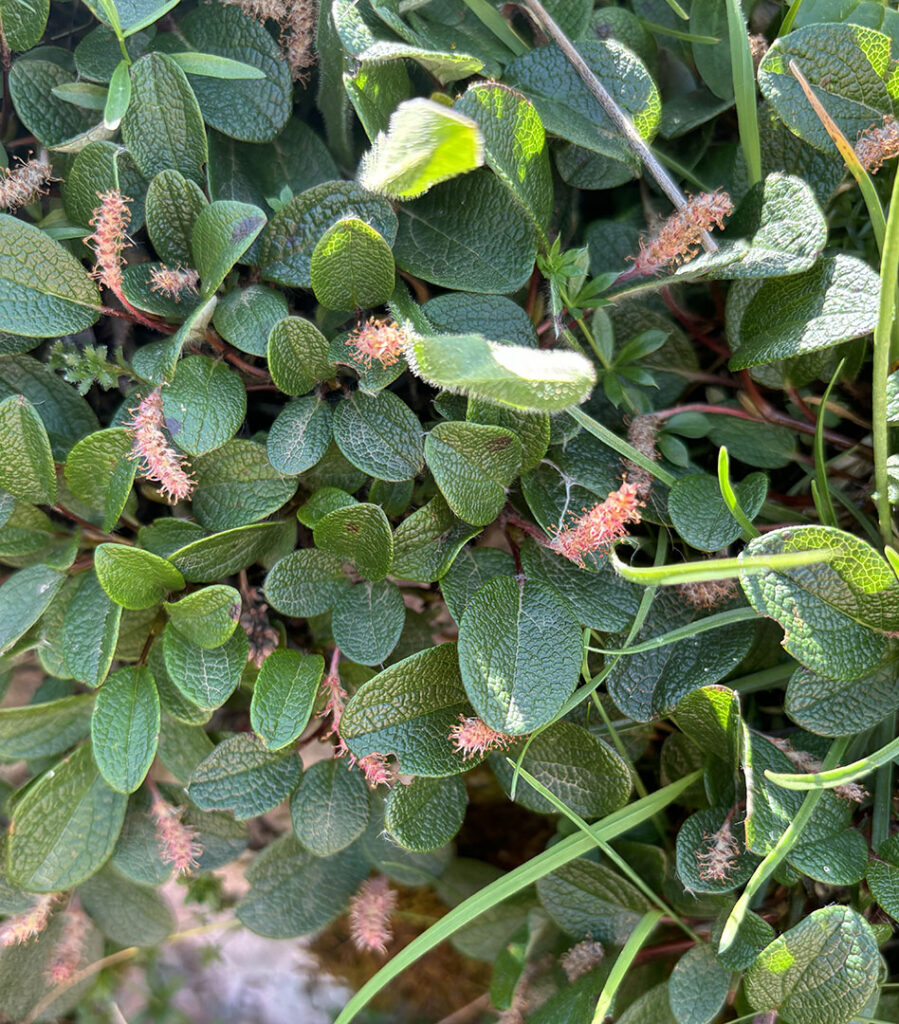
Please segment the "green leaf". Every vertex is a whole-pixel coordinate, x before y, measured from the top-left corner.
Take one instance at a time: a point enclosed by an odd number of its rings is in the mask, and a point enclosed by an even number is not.
[[[546,454],[550,439],[550,419],[547,413],[528,411],[522,411],[471,396],[468,401],[466,416],[467,422],[503,428],[513,433],[520,441],[522,454],[521,465],[519,472],[523,473],[538,465]]]
[[[302,473],[318,463],[324,456],[332,440],[332,414],[330,405],[316,395],[292,400],[280,412],[272,425],[267,438],[267,456],[272,466],[280,473],[293,475]]]
[[[250,80],[265,79],[265,74],[257,68],[237,60],[210,54],[187,51],[185,52],[171,52],[167,54],[185,73],[224,80]]]
[[[90,694],[65,697],[57,700],[0,709],[0,758],[11,761],[49,757],[61,753],[88,735],[94,699]]]
[[[610,869],[585,859],[577,859],[540,878],[537,883],[537,893],[544,908],[559,927],[580,941],[588,933],[596,940],[621,946],[651,906],[640,891]]]
[[[318,857],[328,857],[346,848],[364,833],[369,824],[370,812],[369,796],[362,772],[351,769],[347,761],[332,759],[315,762],[303,774],[290,800],[290,809],[294,832],[303,847]]]
[[[95,285],[79,262],[59,244],[34,225],[5,214],[0,214],[0,329],[29,337],[46,337],[77,333],[90,327],[99,315],[100,297]]]
[[[886,562],[864,541],[837,529],[815,526],[801,526],[773,531],[749,543],[745,555],[761,555],[822,549],[837,552],[833,560],[791,570],[771,571],[740,578],[748,600],[759,613],[775,619],[786,630],[782,646],[802,664],[824,675],[851,679],[872,668],[885,652],[888,641],[883,632],[899,630],[899,583]]]
[[[14,0],[4,0],[0,5],[0,18],[8,47],[15,52],[29,50],[39,42],[44,32],[49,14],[49,0],[29,0],[25,3]]]
[[[855,257],[840,254],[821,260],[808,272],[769,280],[762,284],[742,311],[739,322],[731,332],[732,346],[735,352],[728,364],[734,370],[819,351],[872,332],[877,320],[877,303],[871,299],[879,294],[879,278],[867,264]]]
[[[206,134],[197,100],[183,71],[168,57],[161,53],[149,53],[135,62],[131,69],[132,91],[131,102],[121,124],[123,141],[143,174],[148,179],[160,172],[175,170],[201,186],[204,181],[204,167],[208,158]]]
[[[547,586],[526,580],[522,583],[512,577],[498,577],[485,584],[469,602],[459,628],[459,661],[466,692],[479,717],[493,729],[504,733],[519,734],[530,732],[552,720],[576,686],[582,658],[581,631],[566,602]]]
[[[224,740],[198,764],[190,778],[188,794],[193,802],[203,810],[229,810],[240,820],[257,816],[274,808],[294,789],[301,772],[301,762],[293,751],[271,752],[266,750],[259,739],[251,734],[241,733]]]
[[[492,336],[509,344],[538,348],[535,326],[524,309],[510,298],[498,295],[483,295],[471,292],[448,292],[428,300],[420,309],[437,331],[451,333],[460,331]],[[493,422],[477,419],[476,422]]]
[[[607,557],[597,561],[597,571],[582,569],[544,544],[537,543],[529,537],[521,548],[522,566],[527,577],[550,586],[569,603],[573,615],[580,624],[607,633],[617,632],[626,629],[634,619],[640,602],[639,588],[620,577],[611,567]]]
[[[94,874],[110,856],[121,827],[128,798],[107,786],[93,760],[90,745],[86,744],[42,776],[26,792],[15,808],[8,847],[8,871],[12,881],[31,892],[54,892],[71,888]]]
[[[393,787],[388,798],[385,816],[385,826],[392,838],[404,848],[421,854],[441,848],[451,841],[459,831],[465,815],[467,796],[465,784],[460,775],[442,779],[416,778],[408,785]]]
[[[861,732],[874,727],[899,708],[899,689],[896,684],[899,647],[893,642],[888,644],[883,657],[874,667],[856,678],[832,677],[824,675],[802,666],[798,667],[788,682],[784,705],[784,709],[793,721],[812,733],[834,737]],[[864,700],[857,699],[860,693],[864,693]]]
[[[394,549],[393,574],[399,578],[423,582],[430,582],[441,578],[448,570],[464,544],[480,532],[479,528],[459,519],[453,514],[442,495],[438,494],[425,505],[406,518],[397,528],[394,534]]]
[[[24,395],[15,395],[0,402],[0,487],[20,500],[36,504],[55,504],[57,487],[54,463],[47,432],[35,409]]]
[[[881,844],[877,851],[879,859],[870,861],[867,869],[866,880],[873,895],[882,908],[891,916],[895,917],[899,909],[899,849],[897,849],[898,838],[894,835]]]
[[[620,163],[633,175],[634,159],[622,135],[557,45],[539,46],[511,62],[506,68],[505,81],[523,93],[534,104],[547,131]],[[661,102],[657,88],[644,64],[629,50],[614,40],[588,40],[579,43],[578,50],[588,66],[598,77],[621,109],[630,117],[641,136],[648,141],[655,135],[660,120]]]
[[[395,754],[402,773],[432,777],[459,774],[466,767],[459,755],[454,753],[449,737],[451,728],[469,709],[459,670],[455,643],[445,643],[413,655],[389,667],[361,686],[348,703],[341,718],[340,730],[342,738],[358,759],[375,752]]]
[[[393,251],[397,266],[416,276],[442,287],[479,292],[511,293],[522,287],[531,274],[536,256],[536,235],[533,222],[494,175],[484,168],[437,186],[425,196],[401,206],[398,232]],[[459,217],[459,209],[477,209],[477,217]]]
[[[251,525],[221,532],[186,544],[171,553],[169,558],[182,573],[188,582],[213,582],[252,565],[273,547],[282,533],[283,524],[278,521]]]
[[[12,574],[0,587],[0,605],[5,610],[0,622],[0,655],[10,649],[21,636],[37,622],[49,605],[65,578],[65,574],[45,565],[33,565]]]
[[[185,635],[169,624],[162,635],[166,670],[171,680],[184,696],[199,707],[209,709],[220,707],[236,689],[246,664],[249,645],[247,635],[243,629],[237,629],[222,646],[209,650],[189,640]]]
[[[267,357],[272,378],[279,390],[288,395],[303,395],[311,391],[316,382],[330,379],[334,375],[328,356],[329,347],[328,342],[312,322],[299,317],[286,317],[274,325],[268,338]]]
[[[168,561],[141,549],[118,544],[105,543],[98,546],[95,551],[95,569],[101,585],[112,600],[126,608],[134,610],[149,608],[163,600],[167,591],[184,589],[185,579],[178,570]]]
[[[126,428],[116,427],[90,433],[71,449],[65,463],[65,479],[73,494],[82,501],[103,511],[103,530],[111,530],[118,521],[130,494],[138,464],[137,460],[129,458],[134,440]]]
[[[310,280],[317,300],[328,309],[347,310],[376,307],[384,303],[393,294],[395,279],[393,257],[389,245],[376,230],[358,218],[346,218],[331,226],[316,244],[310,261]]]
[[[380,506],[367,503],[357,503],[333,510],[318,521],[314,530],[314,540],[317,547],[342,561],[351,562],[362,576],[376,582],[383,579],[390,570],[393,554],[393,538],[389,521]]]
[[[96,125],[97,113],[74,106],[52,93],[55,86],[73,84],[75,76],[70,70],[53,61],[30,56],[16,61],[9,72],[9,93],[21,124],[45,146],[58,149],[71,143],[76,150],[94,139],[89,136],[96,133],[102,138],[109,137],[104,127]]]
[[[406,611],[401,592],[392,582],[363,582],[353,586],[339,597],[333,608],[331,626],[335,641],[343,653],[354,662],[364,665],[377,665],[385,661],[397,645],[405,625]]]
[[[511,555],[505,551],[490,547],[465,547],[459,553],[442,579],[440,585],[441,592],[451,615],[458,625],[468,603],[477,591],[489,580],[502,575],[512,576],[515,572],[515,565]]]
[[[669,714],[689,692],[718,682],[736,668],[750,650],[755,633],[753,622],[738,622],[617,660],[606,680],[607,690],[617,706],[629,717],[639,721],[648,721]],[[636,644],[661,635],[689,622],[696,614],[678,595],[666,592],[657,597],[642,627],[632,642]],[[620,634],[614,647],[622,647],[625,637]]]
[[[98,687],[107,676],[116,650],[123,608],[108,597],[94,571],[82,573],[68,602],[59,639],[62,648],[65,665],[72,677],[91,687]]]
[[[192,643],[205,649],[213,649],[224,645],[234,632],[241,616],[241,595],[232,586],[214,585],[197,590],[173,603],[166,602],[164,606],[173,627]]]
[[[343,82],[346,93],[356,112],[369,139],[374,141],[380,133],[386,132],[391,115],[400,104],[411,97],[412,87],[406,67],[401,60],[360,66],[355,74],[344,73]],[[336,12],[334,18],[336,22],[338,17]]]
[[[192,261],[191,241],[195,222],[200,212],[208,202],[198,184],[176,170],[162,170],[151,180],[146,197],[146,217],[148,233],[158,256],[168,263],[190,266]]]
[[[206,356],[186,356],[178,363],[172,382],[163,392],[163,406],[167,427],[178,447],[193,455],[198,455],[218,449],[236,433],[246,415],[246,393],[241,379],[223,362],[218,362]]]
[[[284,836],[274,842],[261,853],[247,872],[250,889],[237,905],[237,917],[251,930],[271,938],[288,938],[320,930],[345,909],[348,899],[369,872],[371,866],[356,847],[351,847],[328,858],[319,858],[305,850],[294,836]]]
[[[263,279],[295,287],[311,287],[310,267],[313,250],[324,232],[339,220],[351,217],[365,221],[392,247],[396,237],[397,227],[396,216],[387,200],[373,195],[353,182],[326,182],[309,189],[294,198],[272,217],[261,235],[258,260]]]
[[[191,241],[194,262],[202,283],[201,296],[208,297],[215,293],[233,267],[247,251],[266,224],[266,217],[262,210],[250,204],[225,200],[220,200],[203,207],[198,214],[194,223]]]
[[[471,86],[455,104],[455,108],[475,121],[483,134],[487,164],[510,191],[542,232],[548,225],[553,205],[553,187],[544,127],[537,110],[528,99],[504,85],[488,82],[480,82]]]
[[[592,820],[603,816],[625,805],[631,795],[632,785],[630,770],[621,756],[605,743],[583,728],[570,722],[561,721],[538,733],[528,747],[519,765],[575,813],[586,819]],[[558,812],[551,802],[524,783],[519,782],[515,801],[537,813],[553,814]],[[506,755],[498,753],[491,757],[491,766],[507,792],[511,786],[514,771]],[[516,753],[507,755],[518,763]]]
[[[87,5],[99,20],[104,24],[119,28],[125,36],[129,36],[154,23],[177,4],[178,0],[165,0],[161,3],[157,0],[103,0],[91,0]]]
[[[263,357],[267,355],[267,342],[273,327],[284,318],[288,317],[287,300],[280,291],[259,284],[231,290],[218,302],[213,319],[214,326],[222,338],[244,352]]]
[[[788,1024],[847,1024],[862,1008],[878,986],[881,960],[876,941],[868,923],[853,909],[842,906],[830,906],[816,910],[767,946],[745,976],[745,990],[750,1006],[757,1011],[774,1010]]]
[[[364,157],[358,173],[359,184],[371,191],[397,200],[417,198],[438,183],[475,169],[484,163],[483,140],[478,124],[466,115],[435,101],[419,97],[399,104],[391,116],[388,131],[379,133],[372,148]]]
[[[500,404],[528,410],[551,412],[582,403],[592,391],[596,378],[592,364],[580,354],[568,351],[545,351],[490,341],[478,334],[414,337],[407,351],[407,357],[415,373],[436,387],[457,391]]]
[[[107,938],[122,946],[150,947],[163,942],[175,929],[175,918],[169,906],[160,894],[146,885],[139,885],[128,879],[113,864],[108,864],[78,889],[78,896],[84,909]]]
[[[208,70],[201,73],[196,65],[183,68],[190,76],[189,80],[207,124],[231,137],[254,143],[264,143],[275,139],[288,122],[292,106],[292,86],[289,68],[277,43],[265,26],[236,7],[214,4],[196,8],[179,22],[179,30],[190,45],[203,53],[180,55],[194,62],[201,56],[208,63],[211,54],[216,67],[223,68],[221,61],[235,61],[254,70],[252,78],[244,72],[239,79],[206,77]]]
[[[334,412],[334,438],[341,451],[353,465],[372,476],[389,481],[403,481],[416,476],[423,466],[421,426],[417,418],[400,398],[387,390],[371,395],[357,391],[347,395]]]
[[[468,77],[482,69],[484,63],[475,57],[462,53],[449,52],[445,53],[438,52],[428,47],[423,47],[395,41],[376,41],[357,56],[359,61],[365,64],[389,61],[415,60],[442,83],[454,82]]]
[[[296,480],[285,476],[271,463],[265,449],[254,441],[234,438],[212,453],[196,459],[193,464],[197,480],[197,486],[192,498],[192,508],[197,519],[202,525],[211,530],[243,526],[274,513],[292,498],[296,490]]]
[[[91,722],[91,737],[95,760],[105,781],[115,790],[121,793],[131,793],[137,790],[146,776],[155,757],[160,729],[160,707],[154,679],[146,666],[124,667],[113,673],[98,692]]]
[[[23,394],[31,401],[44,423],[55,459],[61,462],[78,439],[100,428],[95,414],[83,397],[48,367],[27,355],[0,356],[0,399],[16,394]]]
[[[297,517],[300,523],[313,529],[321,519],[330,512],[340,508],[354,505],[357,501],[351,495],[337,487],[324,486],[315,491],[308,501],[297,509]]]
[[[670,1006],[679,1024],[710,1024],[719,1014],[728,996],[731,980],[731,971],[719,962],[710,943],[703,943],[695,946],[682,956],[675,966],[669,982]]]
[[[131,80],[129,63],[123,59],[117,66],[110,80],[108,91],[105,97],[103,123],[107,130],[114,131],[120,126],[121,122],[127,111],[131,101]]]
[[[330,609],[349,584],[342,561],[318,550],[306,549],[292,552],[275,563],[266,577],[264,588],[267,602],[275,609],[290,617],[308,617],[324,613]]]
[[[847,138],[854,141],[861,132],[875,124],[880,124],[884,115],[893,113],[893,102],[899,91],[892,70],[893,55],[890,37],[868,28],[850,24],[818,24],[795,30],[775,40],[758,69],[759,86],[764,96],[793,133],[819,149],[830,151],[834,144],[806,98],[799,83],[790,71],[789,64],[793,60],[812,85],[812,90]],[[835,74],[834,54],[840,54],[839,72]]]
[[[702,551],[713,552],[728,546],[740,537],[742,529],[725,504],[716,478],[707,474],[691,474],[678,479],[668,493],[668,510],[675,528],[686,543]],[[763,474],[756,472],[736,486],[735,491],[740,505],[751,521],[760,511],[767,492],[767,480]]]
[[[512,432],[503,428],[458,421],[438,423],[429,433],[425,442],[425,458],[438,486],[450,507],[459,517],[475,525],[486,525],[494,520],[506,503],[506,489],[518,473],[521,462],[521,442]]]
[[[302,733],[307,724],[315,702],[324,669],[324,660],[321,655],[304,655],[296,651],[279,649],[270,654],[264,661],[256,681],[250,708],[251,725],[268,749],[275,750],[287,746]]]

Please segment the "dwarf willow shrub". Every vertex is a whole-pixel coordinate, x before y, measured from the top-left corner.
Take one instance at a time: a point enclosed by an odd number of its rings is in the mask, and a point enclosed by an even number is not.
[[[893,314],[899,262],[897,12],[878,3],[635,0],[594,9],[591,0],[514,8],[477,0],[391,4],[373,0],[194,2],[1,0],[5,92],[0,124],[8,164],[0,182],[0,678],[11,694],[0,714],[5,832],[0,890],[0,1011],[12,1020],[54,1019],[87,1000],[105,953],[170,941],[175,921],[158,887],[177,872],[196,899],[219,900],[208,873],[240,857],[249,886],[233,910],[242,925],[275,939],[315,933],[342,915],[359,950],[390,959],[339,1016],[347,1023],[391,980],[444,939],[494,971],[484,1020],[702,1024],[736,1020],[812,1024],[899,1019],[886,982],[899,889],[892,761],[899,753],[899,585],[891,506],[899,491],[890,425],[899,420]],[[398,953],[390,929],[420,886],[448,911]],[[516,802],[513,834],[483,841],[468,809],[470,791],[487,806]],[[518,851],[539,824],[552,839],[530,860]],[[249,847],[247,820],[285,809]]]

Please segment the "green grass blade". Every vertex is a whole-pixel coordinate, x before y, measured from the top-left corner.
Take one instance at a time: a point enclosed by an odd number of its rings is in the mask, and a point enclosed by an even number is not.
[[[765,775],[770,781],[783,788],[793,790],[819,790],[830,789],[853,782],[864,777],[879,768],[899,758],[899,738],[896,738],[870,755],[844,766],[814,773],[796,774],[765,771]]]
[[[579,833],[568,837],[463,901],[385,964],[352,998],[336,1020],[334,1024],[349,1024],[370,1000],[405,969],[415,963],[420,957],[486,911],[596,846],[598,842],[611,840],[642,823],[673,801],[701,777],[702,771],[696,771],[590,826],[590,836]]]
[[[629,937],[617,958],[598,1000],[593,1018],[593,1024],[602,1024],[611,1009],[614,998],[637,954],[644,944],[662,916],[661,911],[655,910],[645,914]]]
[[[708,616],[633,646],[616,649],[597,648],[593,647],[589,648],[592,652],[612,655],[632,655],[659,648],[705,632],[739,622],[755,620],[758,616],[753,608],[739,608]]]
[[[823,794],[823,789],[817,789],[808,793],[796,814],[774,847],[758,865],[724,925],[718,948],[719,953],[726,951],[734,942],[742,922],[755,896],[767,882],[798,840]],[[845,737],[833,741],[824,762],[825,769],[839,761],[849,744],[851,737]]]
[[[757,113],[755,70],[751,53],[748,35],[739,0],[725,0],[727,11],[728,31],[733,77],[734,90],[740,139],[747,167],[747,171],[750,187],[762,181],[761,152]]]
[[[827,473],[824,445],[824,421],[827,404],[831,392],[842,371],[845,362],[843,358],[836,369],[825,391],[818,409],[816,424],[814,447],[816,482],[816,506],[820,518],[823,525],[836,527],[838,523],[835,510],[831,496]]]
[[[759,537],[760,533],[743,510],[734,491],[730,480],[729,455],[727,448],[723,446],[719,450],[717,467],[719,488],[723,499],[730,513],[743,529],[743,537],[746,541]]]
[[[579,424],[620,455],[644,469],[663,483],[670,487],[676,482],[676,477],[658,464],[649,459],[626,441],[618,436],[576,406],[568,410],[568,414]]]
[[[528,48],[524,42],[504,19],[498,10],[485,0],[462,0],[471,11],[493,34],[517,56],[520,56],[527,52]]]
[[[759,556],[711,559],[674,565],[643,567],[633,567],[620,560],[614,548],[610,552],[610,560],[617,573],[629,581],[646,585],[675,585],[680,583],[724,579],[750,574],[788,569],[813,564],[832,561],[840,553],[835,549],[814,549],[809,551]]]

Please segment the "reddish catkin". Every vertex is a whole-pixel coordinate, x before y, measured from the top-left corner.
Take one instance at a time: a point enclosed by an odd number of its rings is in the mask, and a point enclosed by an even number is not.
[[[156,835],[162,861],[173,866],[177,874],[188,874],[197,867],[202,850],[197,838],[195,829],[182,822],[180,809],[173,807],[164,800],[156,787],[151,786],[152,797],[150,814],[154,822]]]
[[[87,916],[80,911],[68,910],[64,916],[62,935],[55,948],[45,973],[46,980],[53,985],[63,984],[71,980],[81,963],[85,938],[87,933]]]
[[[651,238],[641,240],[639,254],[633,258],[633,267],[630,273],[634,276],[645,276],[657,274],[665,269],[690,260],[695,256],[701,244],[703,234],[714,226],[723,227],[724,219],[733,212],[733,204],[728,194],[720,190],[690,198],[685,207],[666,219]]]
[[[855,151],[860,163],[870,173],[874,173],[882,166],[884,162],[899,155],[899,122],[891,115],[885,115],[881,127],[872,127],[862,132],[859,136],[855,147]]]
[[[366,782],[373,789],[380,785],[393,785],[398,779],[398,770],[396,766],[388,761],[390,756],[376,751],[357,760],[351,756],[350,767],[355,762],[357,767],[363,772]]]
[[[628,533],[627,524],[640,522],[640,508],[643,504],[638,495],[636,486],[625,479],[618,490],[614,491],[602,502],[585,511],[567,528],[558,532],[548,546],[580,566],[584,566],[586,555],[606,549],[616,540]]]
[[[157,388],[142,399],[127,427],[131,433],[133,441],[130,457],[143,460],[146,478],[159,484],[162,491],[172,502],[190,497],[195,483],[186,470],[184,458],[174,450],[163,429],[164,417],[161,389]]]
[[[635,416],[628,428],[628,440],[634,448],[651,461],[658,462],[659,456],[656,444],[659,426],[657,420],[650,416]],[[629,482],[635,487],[637,495],[644,503],[651,493],[653,485],[653,476],[648,470],[626,459],[625,463]]]
[[[364,881],[350,901],[349,916],[351,937],[357,949],[361,952],[369,952],[386,953],[387,945],[392,939],[393,935],[390,922],[390,917],[397,904],[398,894],[390,888],[388,881],[384,876]]]
[[[95,278],[118,295],[122,288],[122,251],[128,242],[127,229],[131,214],[128,205],[132,200],[122,195],[119,189],[111,189],[104,193],[97,193],[101,203],[93,212],[93,216],[89,222],[94,228],[94,233],[83,240],[95,253],[96,265],[92,273]]]
[[[0,181],[0,208],[12,211],[35,202],[38,198],[46,193],[46,187],[52,179],[52,166],[48,161],[39,159],[30,159],[11,169],[4,169]]]
[[[6,919],[0,926],[0,948],[24,944],[41,934],[47,926],[58,898],[57,894],[47,894],[38,897],[30,908]]]
[[[737,587],[736,580],[730,579],[684,583],[677,586],[677,592],[693,607],[700,609],[712,609],[725,603],[737,595]]]
[[[372,317],[363,325],[348,336],[346,344],[354,358],[370,368],[374,359],[384,367],[394,366],[403,355],[407,339],[404,331],[394,322],[387,323],[378,321]]]
[[[452,741],[454,751],[463,755],[466,760],[483,755],[493,750],[506,749],[515,742],[515,737],[494,730],[477,717],[467,717],[460,714],[459,722],[452,726],[448,738]]]
[[[199,274],[196,270],[179,265],[175,268],[171,268],[163,264],[152,269],[150,276],[151,290],[179,302],[183,294],[198,295]]]

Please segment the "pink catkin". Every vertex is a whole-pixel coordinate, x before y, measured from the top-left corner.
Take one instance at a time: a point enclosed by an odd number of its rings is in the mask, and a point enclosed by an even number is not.
[[[150,810],[156,829],[156,836],[163,862],[172,865],[178,874],[190,874],[198,865],[198,859],[202,852],[195,830],[181,821],[180,810],[168,804],[153,786],[152,791],[152,800]]]
[[[685,583],[677,586],[677,592],[693,607],[700,609],[710,609],[720,606],[737,595],[737,584],[735,580],[728,579],[726,580],[714,580]]]
[[[52,167],[47,160],[29,159],[10,170],[4,168],[0,177],[0,208],[12,211],[32,203],[46,193],[46,187],[52,179]]]
[[[128,427],[134,439],[130,458],[141,459],[145,465],[147,479],[159,483],[161,490],[171,500],[176,501],[189,498],[194,488],[194,481],[185,469],[184,458],[173,449],[163,430],[164,416],[161,391],[158,387],[142,399]]]
[[[82,912],[69,910],[65,915],[62,935],[56,946],[45,974],[46,980],[53,985],[59,985],[70,981],[80,966],[83,954],[84,940],[87,933],[87,918]]]
[[[460,715],[458,723],[452,726],[449,735],[454,751],[462,754],[466,760],[483,755],[493,750],[506,749],[515,742],[516,737],[493,730],[479,718]]]
[[[163,264],[153,269],[150,274],[151,290],[179,302],[182,294],[197,295],[198,291],[199,276],[196,270],[179,266],[171,268]]]
[[[403,355],[407,338],[405,334],[396,322],[382,323],[372,317],[363,325],[348,336],[346,344],[352,355],[367,367],[371,367],[373,360],[385,367],[394,366]]]
[[[385,953],[393,935],[390,923],[390,917],[397,904],[397,893],[390,888],[388,881],[384,876],[364,881],[350,901],[349,912],[350,932],[356,948],[361,952],[372,952]]]
[[[128,242],[127,230],[131,215],[128,205],[132,200],[125,196],[117,189],[111,189],[106,192],[98,195],[101,204],[93,211],[93,215],[89,223],[94,229],[94,233],[83,240],[95,253],[96,265],[92,273],[95,278],[120,297],[122,289],[122,251]]]
[[[35,938],[43,932],[49,923],[55,905],[58,899],[58,894],[47,894],[38,897],[30,908],[12,916],[0,924],[0,948],[23,944]]]
[[[639,522],[642,502],[638,495],[638,487],[625,479],[617,490],[613,492],[602,502],[585,511],[567,528],[558,532],[548,546],[580,566],[585,565],[585,558],[588,554],[606,549],[616,540],[628,534],[627,524]]]
[[[589,937],[570,948],[560,959],[560,965],[563,969],[569,982],[573,983],[579,978],[588,973],[603,960],[605,953],[603,946],[598,942]]]
[[[633,260],[633,267],[630,273],[634,276],[649,276],[693,258],[701,245],[702,234],[714,226],[723,227],[724,219],[733,212],[733,203],[727,193],[718,190],[690,198],[685,207],[663,221],[656,233],[648,240],[641,240],[639,253]]]

